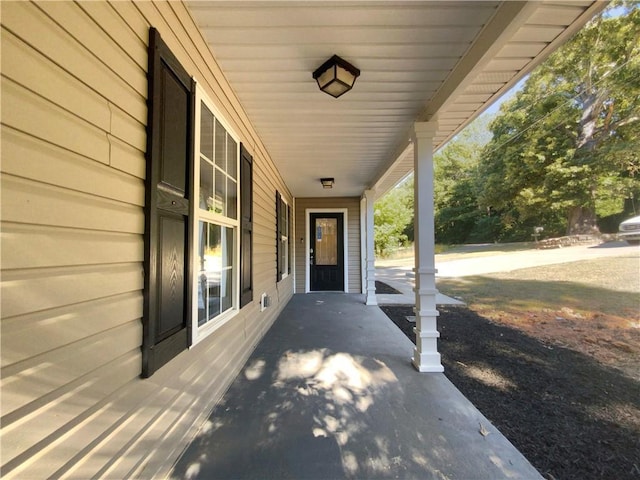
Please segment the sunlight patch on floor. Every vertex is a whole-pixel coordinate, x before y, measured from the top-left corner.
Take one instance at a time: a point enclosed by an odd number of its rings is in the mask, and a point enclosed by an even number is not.
[[[256,380],[260,378],[264,372],[266,364],[264,360],[259,359],[254,361],[246,368],[244,372],[245,376],[248,380]]]
[[[277,388],[288,389],[304,397],[319,397],[321,409],[313,418],[312,434],[314,438],[322,437],[333,438],[341,450],[343,466],[346,472],[356,474],[360,468],[359,461],[356,455],[348,449],[349,442],[353,440],[367,428],[366,424],[358,419],[360,414],[365,412],[376,402],[376,397],[383,388],[398,382],[397,376],[381,361],[366,359],[344,353],[331,353],[326,349],[297,352],[288,351],[281,357],[276,370],[273,386]],[[375,469],[389,464],[382,445],[376,444],[381,455],[369,466]],[[278,418],[268,419],[274,423]]]
[[[512,390],[517,388],[517,385],[512,381],[501,374],[497,371],[489,367],[469,366],[463,370],[466,375],[477,380],[486,385],[504,391]]]

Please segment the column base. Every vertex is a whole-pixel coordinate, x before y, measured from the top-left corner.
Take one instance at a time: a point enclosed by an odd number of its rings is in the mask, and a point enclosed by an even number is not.
[[[414,356],[412,360],[412,364],[416,370],[422,373],[432,372],[433,373],[440,373],[444,372],[444,368],[441,363],[441,358],[439,353],[425,353],[419,354],[417,350],[418,349],[414,349]]]

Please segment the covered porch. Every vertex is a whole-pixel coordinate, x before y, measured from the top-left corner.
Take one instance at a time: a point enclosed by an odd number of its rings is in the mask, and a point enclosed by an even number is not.
[[[417,344],[413,354],[413,365],[419,372],[443,372],[437,345],[438,292],[435,284],[434,241],[434,154],[515,85],[605,6],[604,2],[581,1],[569,3],[553,0],[546,2],[329,2],[321,5],[307,2],[186,2],[190,14],[291,193],[292,229],[277,233],[285,263],[293,276],[294,293],[329,291],[363,294],[366,305],[375,305],[374,202],[413,172],[414,178],[415,293]],[[354,88],[337,97],[320,92],[322,70],[339,54],[342,63],[328,70]],[[330,239],[330,255],[320,258],[322,236]],[[329,235],[323,232],[323,224],[331,225]]]
[[[412,344],[379,308],[364,306],[363,295],[335,294],[295,295],[253,353],[234,382],[171,470],[171,478],[261,478],[265,479],[412,478],[542,478],[529,463],[456,388],[443,374],[420,375],[411,365]]]
[[[443,376],[438,348],[433,221],[433,154],[607,4],[588,0],[454,2],[372,1],[286,2],[187,1],[2,2],[2,326],[2,478],[164,478],[168,476],[241,478],[376,477],[493,478],[538,476],[533,469]],[[415,174],[415,301],[418,344],[415,349],[376,306],[373,238],[374,201],[413,170]],[[318,241],[315,213],[337,223],[337,284],[325,288],[345,293],[318,293],[311,280],[312,240]],[[353,90],[338,100],[320,92],[311,73],[336,53],[362,71]],[[332,189],[324,189],[325,178],[335,179]]]

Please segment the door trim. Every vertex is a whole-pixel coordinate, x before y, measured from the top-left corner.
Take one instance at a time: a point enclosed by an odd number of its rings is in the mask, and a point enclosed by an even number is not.
[[[348,293],[349,289],[348,278],[348,208],[307,208],[305,211],[305,237],[306,241],[305,250],[305,293],[313,293],[310,289],[310,266],[309,262],[310,254],[310,240],[309,236],[310,222],[311,213],[343,213],[343,234],[344,250],[343,254],[344,270],[344,292]]]

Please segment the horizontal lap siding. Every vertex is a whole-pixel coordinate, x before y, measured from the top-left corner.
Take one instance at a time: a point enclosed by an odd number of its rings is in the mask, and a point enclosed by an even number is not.
[[[2,2],[2,174],[1,237],[2,293],[2,469],[4,478],[67,476],[74,478],[152,476],[162,472],[183,447],[197,421],[220,397],[293,292],[292,277],[276,284],[275,225],[275,193],[278,189],[289,202],[292,198],[182,3],[118,2]],[[143,258],[147,40],[150,26],[154,26],[190,74],[197,79],[254,158],[254,300],[225,325],[190,350],[184,352],[149,379],[140,381],[143,289]],[[273,306],[259,313],[258,302],[263,291],[271,297]]]
[[[306,280],[306,242],[307,238],[306,209],[320,209],[325,208],[329,209],[346,208],[348,225],[346,225],[348,242],[348,252],[347,252],[349,283],[348,289],[349,293],[361,293],[361,252],[360,229],[360,198],[344,197],[331,197],[329,198],[296,198],[295,209],[295,231],[294,238],[298,241],[294,241],[295,249],[295,272],[296,282],[295,287],[297,293],[304,293]]]

